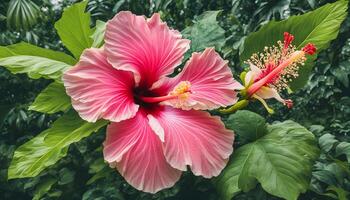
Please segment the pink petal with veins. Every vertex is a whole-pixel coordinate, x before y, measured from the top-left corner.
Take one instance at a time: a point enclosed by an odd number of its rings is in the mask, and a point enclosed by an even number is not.
[[[131,71],[134,73],[136,82],[137,84],[145,87],[149,87],[160,78],[173,73],[174,69],[180,64],[185,52],[189,49],[189,45],[190,41],[186,39],[182,39],[180,32],[170,29],[167,24],[161,21],[159,14],[155,14],[148,20],[142,16],[137,16],[127,11],[121,11],[113,19],[108,22],[105,35],[105,47],[109,62],[117,69]]]
[[[214,109],[231,105],[237,102],[238,99],[235,90],[241,87],[240,83],[234,80],[230,69],[227,64],[228,62],[222,59],[218,53],[217,54],[213,48],[207,48],[201,53],[193,53],[191,58],[186,64],[183,69],[176,77],[172,78],[167,77],[155,83],[153,87],[155,91],[164,91],[167,93],[171,92],[181,81],[187,81],[191,84],[190,88],[191,92],[188,96],[187,100],[183,102],[178,102],[182,99],[176,99],[163,102],[163,104],[186,110],[193,109],[199,110]]]
[[[181,171],[173,168],[168,164],[163,153],[162,144],[158,137],[151,128],[146,113],[140,110],[134,118],[117,123],[110,124],[107,129],[107,136],[104,145],[104,154],[105,160],[109,162],[112,166],[116,166],[118,170],[130,185],[138,189],[146,192],[155,193],[159,190],[173,186],[179,179],[181,175]]]
[[[132,91],[134,84],[133,76],[131,72],[122,71],[114,69],[107,61],[104,51],[100,49],[89,49],[84,51],[78,64],[64,73],[63,78],[64,85],[67,93],[72,99],[72,104],[74,108],[85,121],[94,122],[101,118],[116,122],[124,120],[133,117],[136,113],[139,107],[134,102]]]
[[[188,165],[194,174],[203,176],[207,178],[219,175],[219,174],[226,165],[227,161],[233,150],[234,135],[232,131],[225,128],[219,117],[214,117],[204,111],[194,111],[196,110],[187,111],[170,107],[166,107],[165,109],[154,116],[158,121],[161,127],[153,126],[153,130],[158,130],[162,127],[165,136],[163,145],[165,157],[172,167],[185,171]]]

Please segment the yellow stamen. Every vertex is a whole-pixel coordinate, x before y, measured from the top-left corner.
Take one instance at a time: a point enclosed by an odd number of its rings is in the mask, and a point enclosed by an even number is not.
[[[139,96],[138,98],[144,102],[149,103],[158,103],[166,101],[178,99],[180,101],[176,102],[180,105],[184,103],[188,98],[191,92],[190,87],[191,89],[191,85],[189,81],[182,81],[177,85],[176,85],[174,89],[168,95],[164,96],[151,97],[143,96]]]
[[[191,83],[188,81],[182,81],[177,85],[176,85],[174,89],[168,94],[175,96],[176,96],[181,100],[186,100],[189,96],[191,92]]]
[[[291,55],[290,60],[290,64],[295,62],[299,60],[304,57],[305,57],[305,52],[303,51],[296,51]]]

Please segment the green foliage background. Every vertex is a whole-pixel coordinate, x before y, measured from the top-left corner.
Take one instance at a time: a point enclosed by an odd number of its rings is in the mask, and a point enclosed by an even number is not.
[[[47,128],[60,114],[49,115],[27,110],[37,95],[51,82],[43,79],[33,80],[24,75],[13,75],[3,68],[0,69],[0,199],[71,199],[181,199],[219,199],[218,195],[210,180],[193,176],[188,171],[174,187],[152,195],[137,191],[130,186],[115,172],[103,163],[101,145],[104,139],[104,130],[70,146],[67,156],[35,178],[7,180],[7,171],[15,149]],[[347,162],[350,158],[350,147],[346,145],[350,140],[350,91],[349,87],[350,61],[350,18],[347,17],[336,40],[332,42],[329,48],[320,54],[308,83],[303,89],[290,96],[295,103],[294,109],[289,110],[277,103],[273,105],[276,112],[268,117],[268,122],[291,119],[306,127],[317,136],[321,154],[313,168],[310,189],[299,199],[346,199],[350,189],[350,169]],[[182,30],[192,24],[194,19],[205,11],[212,10],[222,10],[218,17],[219,24],[225,31],[224,45],[218,45],[222,56],[229,61],[235,75],[242,71],[238,54],[243,48],[243,41],[246,36],[260,27],[268,21],[274,19],[280,20],[309,11],[333,1],[329,0],[273,0],[269,1],[263,0],[249,1],[235,0],[116,0],[89,0],[88,7],[94,22],[98,20],[106,21],[120,10],[130,10],[135,13],[149,16],[154,12],[160,12],[163,19],[175,29]],[[61,16],[63,9],[74,2],[66,0],[32,0],[38,7],[31,12],[38,12],[40,16],[34,23],[16,24],[15,16],[6,15],[11,1],[5,0],[0,2],[0,45],[7,45],[25,41],[43,47],[67,52],[59,40],[53,25]],[[258,185],[251,192],[238,194],[234,199],[279,199],[270,195]],[[257,110],[264,116],[268,115],[259,103],[250,105],[249,110]],[[195,43],[200,50],[200,43]],[[11,27],[7,21],[14,23]]]

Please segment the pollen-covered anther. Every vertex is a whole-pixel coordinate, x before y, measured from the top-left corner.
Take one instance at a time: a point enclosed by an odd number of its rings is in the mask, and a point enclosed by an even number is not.
[[[191,92],[191,83],[188,81],[181,81],[180,83],[176,85],[174,89],[170,92],[170,95],[175,96],[177,96],[180,100],[184,100],[188,98]]]

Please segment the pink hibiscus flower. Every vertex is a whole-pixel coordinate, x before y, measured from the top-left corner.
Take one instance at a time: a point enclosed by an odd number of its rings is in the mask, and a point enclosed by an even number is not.
[[[225,166],[229,157],[233,150],[234,135],[232,131],[225,128],[219,117],[212,116],[208,113],[200,110],[214,109],[234,104],[237,100],[235,89],[239,85],[233,78],[226,62],[211,48],[206,49],[201,53],[194,53],[182,70],[177,76],[172,78],[168,77],[181,62],[185,53],[189,48],[189,40],[183,39],[178,31],[170,29],[160,18],[159,14],[155,14],[149,19],[126,12],[121,12],[108,22],[105,35],[105,46],[101,49],[90,48],[84,51],[79,63],[64,74],[63,79],[67,93],[72,99],[72,104],[74,108],[85,121],[94,122],[101,118],[111,121],[107,128],[107,133],[103,151],[105,160],[119,171],[126,181],[139,190],[154,193],[162,189],[173,186],[181,175],[181,171],[185,171],[188,165],[194,174],[209,178],[218,175]]]
[[[241,76],[243,83],[239,88],[244,99],[239,102],[235,105],[227,109],[222,110],[223,113],[229,113],[235,110],[241,106],[243,107],[248,104],[248,99],[256,99],[261,102],[269,113],[273,113],[274,111],[267,104],[264,99],[269,99],[274,98],[285,105],[290,109],[293,105],[292,100],[282,98],[279,93],[284,90],[289,89],[288,83],[294,78],[298,77],[299,67],[302,67],[307,59],[305,55],[313,55],[317,50],[315,46],[310,43],[304,46],[301,50],[297,50],[295,46],[291,44],[295,37],[286,31],[284,34],[284,42],[278,41],[278,46],[266,47],[265,48],[263,53],[259,53],[253,54],[251,58],[246,63],[250,65],[250,70],[247,72],[243,72]]]

